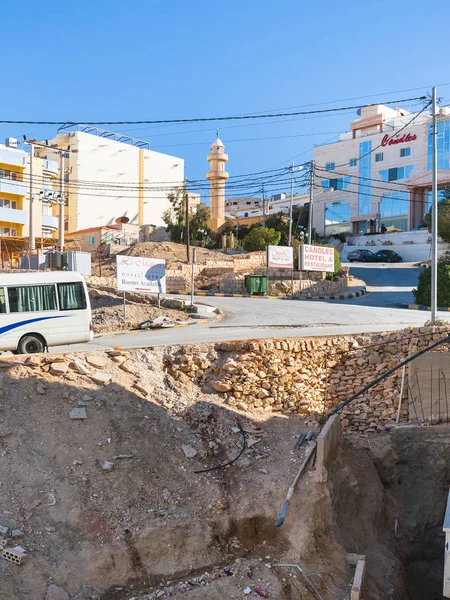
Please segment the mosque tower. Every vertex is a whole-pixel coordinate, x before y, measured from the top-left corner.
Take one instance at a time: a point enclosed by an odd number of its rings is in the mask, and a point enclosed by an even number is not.
[[[219,133],[217,129],[217,137],[211,146],[207,159],[210,165],[210,169],[206,176],[210,183],[210,229],[216,233],[225,222],[225,182],[229,177],[229,173],[225,171],[225,166],[228,161],[228,156],[224,151],[224,145],[219,138]]]

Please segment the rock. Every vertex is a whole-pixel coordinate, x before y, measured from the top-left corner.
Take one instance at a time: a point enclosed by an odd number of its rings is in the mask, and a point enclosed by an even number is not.
[[[86,362],[93,367],[97,369],[102,369],[106,367],[107,363],[105,359],[99,356],[94,355],[90,355],[86,357]]]
[[[228,358],[225,362],[223,366],[223,370],[229,372],[235,371],[238,367],[239,366],[237,362],[232,358]]]
[[[182,448],[184,453],[187,458],[192,458],[196,456],[197,454],[197,450],[191,446],[182,444]]]
[[[6,535],[8,532],[9,528],[5,526],[0,526],[0,534],[2,535]]]
[[[69,600],[69,596],[67,592],[62,588],[54,584],[52,584],[48,586],[46,595],[44,600]]]
[[[82,375],[89,375],[90,373],[89,369],[80,361],[79,360],[75,360],[70,363],[70,367],[77,372]]]
[[[106,471],[111,471],[114,466],[114,463],[109,461],[105,461],[101,463],[100,464],[102,469]]]
[[[57,376],[61,376],[65,374],[66,374],[69,365],[65,362],[52,362],[50,366],[50,374]]]
[[[69,412],[70,419],[79,420],[87,419],[87,415],[86,410],[85,408],[72,408]]]
[[[218,392],[222,393],[229,392],[231,389],[230,385],[227,383],[219,381],[216,381],[212,383],[212,385],[213,389]]]
[[[13,529],[11,532],[11,537],[14,538],[20,538],[24,536],[24,534],[23,530],[19,529]]]
[[[135,389],[143,395],[146,396],[148,395],[148,391],[142,386],[138,383],[135,383],[134,386]]]
[[[45,395],[45,387],[41,384],[37,384],[36,390],[37,394],[44,395]]]
[[[111,380],[111,376],[105,373],[97,372],[90,375],[91,378],[96,384],[101,385],[106,385]]]

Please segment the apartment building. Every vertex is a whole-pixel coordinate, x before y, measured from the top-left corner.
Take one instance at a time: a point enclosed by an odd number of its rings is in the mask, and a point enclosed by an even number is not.
[[[0,237],[25,237],[29,235],[30,180],[33,179],[33,195],[35,207],[34,214],[35,233],[39,237],[52,237],[56,234],[58,227],[58,218],[54,213],[55,209],[51,200],[59,174],[59,168],[57,162],[36,156],[31,157],[29,153],[19,147],[17,140],[13,138],[7,138],[6,143],[0,145]],[[31,160],[33,160],[31,177]]]
[[[319,234],[324,235],[346,232],[357,234],[377,233],[383,224],[388,231],[409,231],[421,225],[431,203],[431,154],[432,136],[430,111],[411,113],[401,108],[391,108],[384,105],[371,105],[360,108],[359,117],[350,124],[350,131],[342,134],[337,142],[317,146],[314,150],[315,167],[313,225]],[[438,136],[438,185],[441,196],[445,188],[450,185],[450,107],[439,109],[437,130]]]
[[[38,149],[39,155],[55,161],[60,159],[56,149],[65,149],[67,153],[64,163],[64,188],[67,194],[66,219],[65,229],[70,232],[120,223],[163,226],[162,215],[170,206],[167,195],[175,189],[179,189],[184,179],[184,159],[150,150],[148,142],[97,128],[79,125],[69,129],[61,129],[54,138],[41,142],[47,147]]]
[[[262,198],[231,198],[226,201],[226,213],[228,217],[232,217],[240,219],[251,218],[258,218],[262,219],[264,204]],[[282,212],[286,214],[290,211],[290,195],[285,193],[281,193],[272,196],[265,201],[265,210],[266,216]],[[293,194],[293,206],[302,206],[309,203],[309,194]]]

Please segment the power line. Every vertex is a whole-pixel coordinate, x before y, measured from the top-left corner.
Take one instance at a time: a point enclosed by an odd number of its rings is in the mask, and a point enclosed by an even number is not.
[[[43,125],[60,125],[68,127],[80,124],[85,125],[110,125],[133,124],[148,124],[183,123],[204,122],[237,120],[260,119],[283,117],[340,112],[344,110],[360,109],[359,105],[354,106],[349,106],[307,111],[299,111],[287,113],[263,114],[254,114],[230,116],[218,117],[203,117],[184,119],[147,120],[111,121],[86,121],[82,122],[72,121],[49,121],[15,120],[0,120],[0,124],[20,124]],[[403,103],[418,100],[427,100],[426,96],[409,98],[382,102],[386,105]]]

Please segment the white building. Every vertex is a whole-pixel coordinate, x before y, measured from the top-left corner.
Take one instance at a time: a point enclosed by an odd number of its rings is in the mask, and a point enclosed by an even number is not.
[[[46,141],[48,148],[39,149],[40,155],[55,160],[51,146],[55,145],[59,148],[68,149],[68,156],[65,160],[65,191],[68,191],[68,203],[66,211],[66,230],[73,232],[79,230],[122,222],[140,225],[163,225],[162,216],[165,210],[169,208],[168,193],[181,187],[184,179],[184,160],[173,156],[150,150],[148,142],[138,140],[129,137],[92,127],[77,125],[74,131],[61,130],[55,138]]]
[[[264,207],[264,203],[261,197],[253,198],[231,198],[226,201],[226,212],[228,216],[239,218],[258,217],[262,217]],[[282,212],[288,215],[290,208],[290,195],[285,193],[281,193],[272,196],[266,200],[265,207],[265,211],[266,215],[276,214]],[[293,194],[293,206],[302,206],[309,203],[309,194]]]
[[[317,146],[314,150],[315,171],[314,187],[313,225],[320,235],[344,232],[359,234],[376,233],[385,225],[388,232],[396,230],[409,231],[422,224],[431,202],[431,115],[429,110],[411,114],[400,108],[393,109],[383,105],[371,105],[360,109],[360,118],[351,123],[350,132],[342,134],[338,142]],[[438,182],[441,190],[450,184],[450,108],[440,108],[438,119]]]

